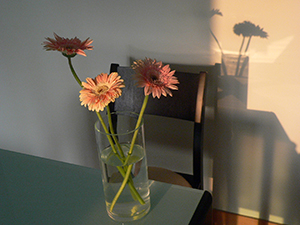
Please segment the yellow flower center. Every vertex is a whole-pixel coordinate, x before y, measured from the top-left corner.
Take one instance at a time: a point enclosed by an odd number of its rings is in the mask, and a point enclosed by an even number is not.
[[[94,91],[95,94],[97,95],[101,95],[106,93],[109,89],[110,88],[106,85],[101,85],[103,86],[97,86],[97,87]]]

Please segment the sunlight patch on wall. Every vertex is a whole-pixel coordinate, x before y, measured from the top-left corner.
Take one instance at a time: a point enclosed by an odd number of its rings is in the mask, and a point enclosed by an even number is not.
[[[269,217],[269,221],[272,221],[277,223],[284,224],[284,219],[281,217],[273,215],[270,215]]]
[[[238,210],[238,214],[251,217],[255,218],[259,218],[259,212],[257,211],[244,208],[241,208],[241,206]]]
[[[292,41],[294,38],[293,36],[289,36],[289,37],[284,38],[270,43],[267,48],[267,51],[257,51],[255,50],[249,51],[249,54],[251,58],[251,62],[254,63],[275,63],[275,61],[284,51]]]
[[[238,210],[238,214],[254,218],[258,218],[260,217],[260,213],[257,211],[244,208],[239,208]],[[269,215],[269,221],[277,223],[284,224],[284,219],[281,217],[273,215]]]

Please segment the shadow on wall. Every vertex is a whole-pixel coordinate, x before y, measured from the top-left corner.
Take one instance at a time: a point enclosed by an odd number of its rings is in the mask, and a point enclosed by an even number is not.
[[[248,80],[249,60],[248,52],[251,41],[253,37],[268,38],[268,33],[259,26],[249,21],[242,21],[244,22],[236,23],[233,27],[233,32],[234,34],[242,37],[241,43],[237,55],[236,51],[232,51],[224,50],[219,41],[212,30],[209,29],[210,33],[218,47],[221,54],[221,73],[218,79],[218,105],[222,107],[230,107],[242,109],[247,109]],[[218,9],[212,9],[208,15],[209,19],[215,16],[223,16],[222,12]]]
[[[238,55],[226,54],[225,53],[218,39],[210,28],[210,33],[214,39],[217,44],[219,49],[222,56],[222,74],[225,76],[237,76],[235,77],[247,76],[247,71],[245,74],[245,70],[248,70],[249,57],[247,55],[248,50],[252,39],[252,37],[268,38],[268,33],[265,31],[258,25],[256,25],[249,21],[244,21],[234,25],[233,30],[234,34],[242,37],[241,45],[240,46]],[[208,17],[211,18],[216,15],[223,16],[222,12],[218,9],[213,9],[209,12]]]
[[[261,111],[232,109],[228,108],[219,108],[216,124],[217,138],[214,155],[214,207],[218,209],[280,223],[299,224],[300,198],[298,192],[300,188],[300,158],[295,149],[295,144],[291,142],[274,113]]]

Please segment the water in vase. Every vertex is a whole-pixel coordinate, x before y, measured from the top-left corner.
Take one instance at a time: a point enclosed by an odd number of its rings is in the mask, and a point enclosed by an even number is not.
[[[141,145],[135,145],[132,154],[129,159],[128,165],[133,165],[131,172],[131,177],[135,188],[146,204],[141,204],[134,195],[128,185],[125,186],[125,188],[116,203],[112,211],[109,211],[113,200],[121,186],[123,179],[123,177],[117,167],[125,169],[128,167],[122,167],[122,163],[119,158],[115,155],[110,147],[107,148],[101,151],[100,157],[102,164],[102,175],[105,198],[106,206],[109,216],[115,220],[122,221],[129,221],[136,220],[144,216],[149,211],[150,207],[150,195],[149,191],[148,178],[145,150]],[[121,144],[122,149],[125,155],[127,155],[131,144]]]

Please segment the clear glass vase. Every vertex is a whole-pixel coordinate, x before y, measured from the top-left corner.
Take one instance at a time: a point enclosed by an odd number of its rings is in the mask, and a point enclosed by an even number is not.
[[[150,208],[150,194],[148,180],[147,164],[145,148],[145,143],[143,126],[143,122],[136,128],[138,118],[138,114],[127,112],[116,112],[111,114],[111,125],[109,125],[108,115],[102,116],[105,126],[109,129],[109,133],[106,133],[101,122],[97,121],[95,125],[96,137],[97,142],[99,159],[102,172],[102,178],[106,207],[109,216],[114,220],[124,222],[136,220],[141,218],[149,212]],[[124,177],[126,177],[126,173],[129,174],[127,183],[124,182]],[[133,135],[137,135],[133,145],[132,146]],[[127,155],[132,147],[132,154],[129,156]],[[123,184],[124,188],[122,191],[122,185]]]

